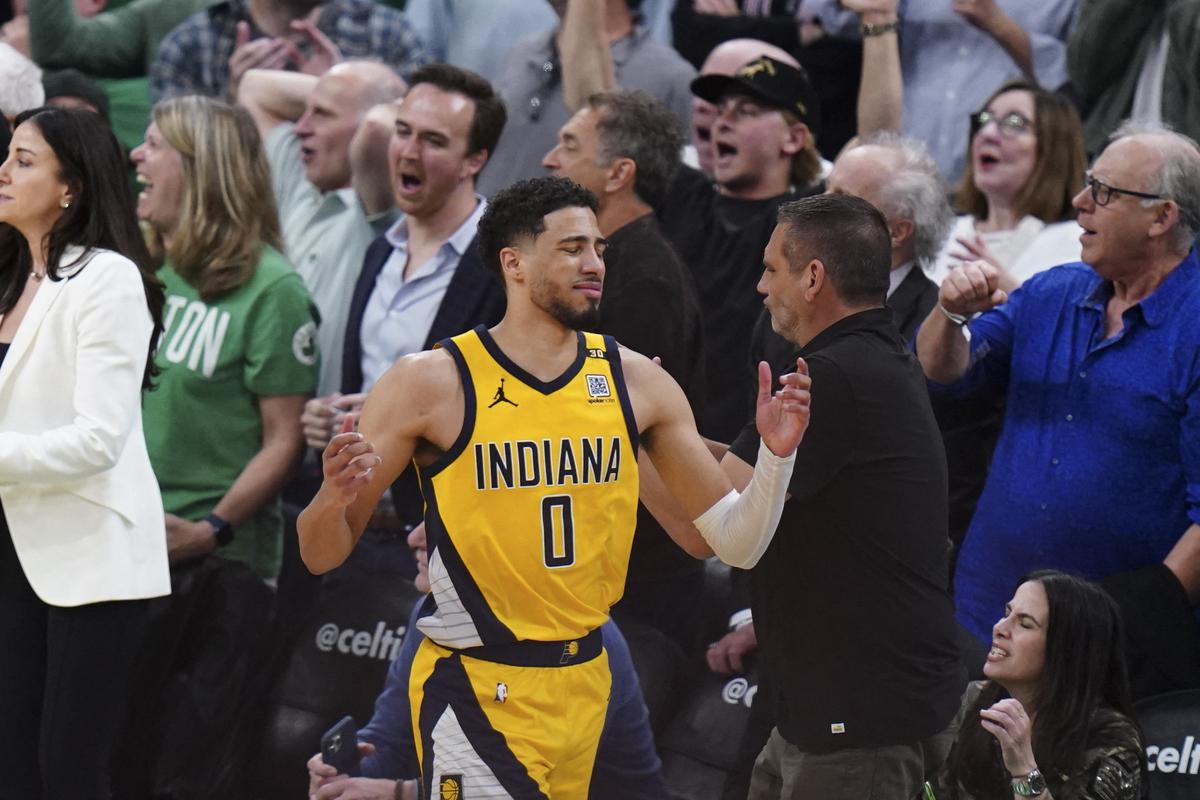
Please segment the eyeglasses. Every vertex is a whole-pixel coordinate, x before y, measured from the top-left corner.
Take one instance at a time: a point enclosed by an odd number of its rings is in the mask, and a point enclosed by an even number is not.
[[[970,115],[971,135],[972,137],[990,122],[995,122],[1001,135],[1007,138],[1015,137],[1030,130],[1033,124],[1030,119],[1015,111],[1001,116],[989,110],[983,110]]]
[[[1160,200],[1166,199],[1161,195],[1141,192],[1115,187],[1105,183],[1094,177],[1091,171],[1085,173],[1084,186],[1090,188],[1092,197],[1097,206],[1107,206],[1111,201],[1114,195],[1122,194],[1145,199]]]

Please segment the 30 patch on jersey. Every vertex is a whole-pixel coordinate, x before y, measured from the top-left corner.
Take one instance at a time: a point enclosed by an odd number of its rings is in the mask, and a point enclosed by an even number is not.
[[[587,391],[590,398],[606,398],[611,397],[611,391],[607,376],[602,374],[586,374]]]
[[[440,779],[439,784],[439,795],[440,800],[464,800],[462,781],[462,774],[443,774]]]

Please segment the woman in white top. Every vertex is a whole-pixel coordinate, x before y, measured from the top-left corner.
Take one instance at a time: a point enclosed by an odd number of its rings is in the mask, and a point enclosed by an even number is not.
[[[1032,275],[1050,267],[1080,259],[1079,229],[1070,200],[1082,184],[1086,161],[1079,115],[1065,98],[1020,80],[1003,85],[972,118],[970,158],[957,193],[957,205],[964,215],[959,217],[929,277],[939,285],[949,271],[966,261],[983,259],[1001,269],[1001,288],[1010,292]]]
[[[162,503],[141,431],[142,388],[149,383],[163,304],[162,287],[147,269],[149,260],[137,226],[123,151],[102,117],[87,111],[44,108],[18,115],[6,160],[0,166],[0,446],[0,738],[0,796],[40,799],[100,800],[109,797],[109,760],[127,700],[131,662],[141,645],[149,599],[170,592]]]

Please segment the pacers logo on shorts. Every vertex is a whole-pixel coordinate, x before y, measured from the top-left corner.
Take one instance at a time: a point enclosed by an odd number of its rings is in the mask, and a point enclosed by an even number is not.
[[[439,796],[440,800],[463,800],[462,782],[462,778],[461,774],[442,774],[439,784]]]
[[[572,640],[564,645],[562,656],[559,663],[564,665],[577,656],[579,652],[579,646],[577,641]]]

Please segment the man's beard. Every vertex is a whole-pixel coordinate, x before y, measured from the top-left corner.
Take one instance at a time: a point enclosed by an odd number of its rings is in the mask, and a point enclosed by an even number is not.
[[[600,314],[597,302],[590,302],[586,308],[581,310],[573,308],[559,298],[553,298],[545,310],[555,319],[568,328],[579,331],[594,331],[598,329],[600,320]]]

